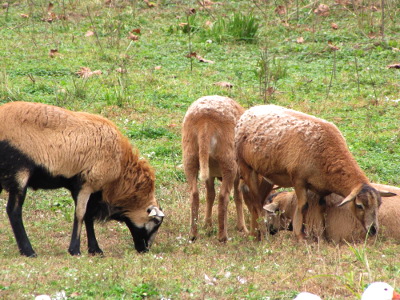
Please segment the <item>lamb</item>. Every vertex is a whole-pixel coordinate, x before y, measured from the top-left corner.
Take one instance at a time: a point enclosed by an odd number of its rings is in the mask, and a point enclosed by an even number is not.
[[[83,222],[85,222],[90,254],[102,254],[95,236],[94,220],[115,220],[126,223],[132,235],[137,252],[147,252],[163,220],[164,216],[155,199],[155,179],[154,172],[146,160],[140,159],[137,150],[133,150],[127,138],[122,135],[113,123],[99,116],[82,112],[74,112],[54,106],[36,103],[20,102],[13,102],[0,106],[0,119],[2,123],[0,130],[0,188],[9,192],[7,212],[21,254],[30,257],[36,256],[24,228],[22,217],[22,208],[28,187],[35,189],[54,189],[65,187],[70,191],[75,204],[75,214],[71,239],[68,251],[72,255],[80,255],[80,239]]]
[[[234,141],[234,129],[237,121],[245,110],[231,98],[214,95],[200,98],[191,105],[185,115],[182,128],[182,142],[184,170],[190,190],[191,212],[190,239],[195,240],[198,236],[197,226],[199,214],[199,194],[197,184],[198,173],[201,181],[205,182],[206,192],[206,210],[205,223],[207,227],[212,227],[212,208],[215,197],[214,179],[218,178],[222,180],[219,196],[218,209],[218,239],[222,242],[227,241],[227,209],[230,192],[234,187],[234,197],[237,213],[237,230],[248,232],[244,221],[242,197],[238,187],[239,180],[235,158]]]
[[[340,207],[336,207],[344,198],[334,193],[325,197],[321,197],[308,190],[308,205],[305,215],[305,229],[307,236],[317,239],[324,239],[338,243],[343,241],[352,242],[357,242],[364,241],[367,233],[364,228],[354,216],[350,208],[346,205]],[[385,190],[388,192],[385,196],[389,198],[383,200],[378,212],[378,219],[380,226],[379,234],[399,241],[400,239],[400,188],[372,183],[373,188]],[[269,196],[267,202],[264,206],[267,214],[267,222],[270,232],[275,233],[280,230],[289,229],[294,215],[297,200],[295,192],[280,192]]]
[[[304,221],[303,209],[307,202],[307,189],[311,190],[322,196],[334,193],[341,195],[344,199],[339,205],[349,204],[354,215],[372,236],[378,231],[377,210],[381,203],[380,192],[373,188],[349,151],[344,138],[335,125],[322,119],[289,109],[273,105],[264,105],[251,108],[242,115],[236,126],[235,139],[237,158],[240,174],[249,189],[253,199],[249,207],[252,212],[252,231],[254,235],[258,229],[262,237],[265,232],[265,226],[258,224],[257,220],[262,214],[262,207],[264,200],[272,189],[272,183],[284,187],[294,187],[297,197],[297,205],[293,220],[294,235],[300,240],[304,239],[303,225]],[[258,175],[262,176],[269,182],[266,187],[260,190]]]

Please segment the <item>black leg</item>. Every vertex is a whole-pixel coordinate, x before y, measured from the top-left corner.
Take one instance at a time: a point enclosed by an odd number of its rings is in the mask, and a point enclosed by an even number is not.
[[[68,251],[71,255],[79,255],[81,254],[80,249],[80,234],[78,234],[78,221],[75,213],[73,225],[73,229],[71,239],[70,245]]]
[[[25,187],[21,192],[10,191],[9,196],[7,207],[7,213],[17,242],[20,253],[28,257],[36,257],[36,254],[33,249],[30,242],[25,230],[23,223],[22,216],[22,207],[25,199],[26,191]]]
[[[86,215],[84,220],[85,222],[86,229],[88,242],[88,250],[89,254],[96,255],[96,254],[103,255],[103,251],[100,248],[97,241],[94,229],[94,224],[93,217],[91,216]]]

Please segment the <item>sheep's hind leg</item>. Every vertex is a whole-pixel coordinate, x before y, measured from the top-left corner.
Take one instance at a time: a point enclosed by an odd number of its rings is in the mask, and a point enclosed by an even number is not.
[[[20,253],[28,257],[36,257],[36,254],[32,247],[23,224],[22,213],[22,207],[25,199],[26,193],[27,188],[26,187],[19,191],[9,191],[9,195],[7,207],[7,213],[9,217],[10,223],[14,233]]]
[[[206,202],[205,223],[205,227],[209,229],[213,228],[212,227],[212,212],[213,206],[215,199],[216,194],[215,191],[215,187],[214,183],[215,179],[214,177],[209,177],[206,181],[205,183],[206,187]]]
[[[243,205],[243,196],[239,188],[239,184],[240,180],[238,175],[235,179],[234,186],[234,198],[237,215],[237,224],[236,226],[238,231],[242,232],[246,234],[249,232],[246,226],[244,218]]]

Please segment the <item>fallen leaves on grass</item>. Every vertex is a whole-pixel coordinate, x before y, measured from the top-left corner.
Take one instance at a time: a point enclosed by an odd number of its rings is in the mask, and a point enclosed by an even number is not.
[[[284,6],[280,5],[275,8],[275,13],[277,13],[279,15],[285,15],[286,13],[286,8]]]
[[[155,66],[154,68],[155,70],[159,70],[163,67],[159,66]]]
[[[188,58],[192,58],[193,57],[199,60],[199,62],[201,62],[213,64],[214,62],[215,61],[208,60],[202,57],[195,52],[192,52],[185,56]]]
[[[386,67],[390,69],[392,68],[395,69],[400,69],[400,63],[397,63],[389,65]]]
[[[226,88],[233,88],[234,85],[232,83],[228,82],[220,81],[222,82],[218,82],[214,83],[214,85],[219,86]]]
[[[296,41],[297,43],[302,44],[304,43],[304,38],[302,37],[298,37]]]
[[[27,14],[21,14],[20,16],[23,18],[29,18],[29,15]]]
[[[149,8],[157,7],[156,6],[156,4],[148,0],[143,0],[143,2],[145,2]]]
[[[139,40],[139,36],[135,35],[130,32],[129,31],[128,39],[132,40],[133,41],[138,41]]]
[[[79,71],[76,72],[77,75],[82,78],[88,78],[94,75],[101,75],[102,73],[103,72],[99,70],[91,71],[92,70],[88,67],[81,67]]]
[[[49,54],[50,57],[53,58],[58,55],[59,55],[58,49],[50,49]]]
[[[141,34],[141,29],[139,28],[134,28],[136,29],[132,29],[130,32],[132,33]]]
[[[9,7],[9,3],[6,2],[2,4],[2,8],[5,9],[7,9]]]
[[[324,4],[320,4],[314,11],[314,13],[320,16],[324,16],[324,17],[329,15],[329,13],[330,9],[328,5]]]
[[[120,67],[116,69],[116,72],[120,73],[124,74],[122,73],[127,73],[127,70],[123,68]]]
[[[335,51],[340,50],[340,48],[334,45],[333,45],[332,41],[328,41],[328,45],[331,50]]]
[[[85,37],[90,37],[94,35],[94,32],[89,30],[89,31],[86,32]]]
[[[335,30],[337,30],[339,28],[337,24],[335,23],[331,23],[331,28]]]

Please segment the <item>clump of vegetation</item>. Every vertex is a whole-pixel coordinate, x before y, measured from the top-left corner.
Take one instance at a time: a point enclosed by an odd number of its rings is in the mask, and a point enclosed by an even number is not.
[[[208,35],[214,40],[218,42],[229,41],[243,41],[247,43],[255,43],[257,40],[260,24],[257,18],[252,14],[247,15],[240,13],[236,12],[230,17],[218,17],[209,30]]]

